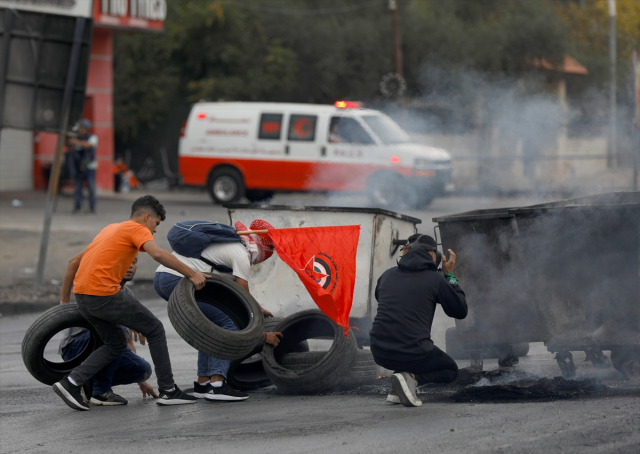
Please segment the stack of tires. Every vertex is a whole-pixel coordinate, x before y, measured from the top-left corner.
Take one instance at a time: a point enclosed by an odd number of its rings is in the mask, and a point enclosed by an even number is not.
[[[319,310],[307,310],[292,315],[284,319],[272,317],[265,320],[259,305],[251,295],[236,283],[224,277],[215,275],[207,279],[204,289],[197,291],[188,279],[180,280],[169,300],[168,314],[173,327],[186,342],[197,350],[213,357],[232,360],[227,379],[231,386],[240,390],[252,390],[275,384],[280,392],[291,394],[306,394],[348,389],[374,382],[377,378],[376,364],[368,350],[359,350],[352,332],[346,337],[343,330]],[[98,335],[80,313],[76,304],[71,303],[54,307],[41,315],[26,333],[22,347],[23,360],[30,373],[41,382],[50,385],[60,380],[88,357],[90,353],[102,344]],[[52,362],[44,358],[45,347],[54,335],[69,327],[87,328],[90,332],[90,342],[79,356],[67,362]],[[209,321],[199,309],[196,301],[213,305],[229,316],[237,327],[237,331],[226,330]],[[260,339],[264,331],[280,331],[284,336],[277,347],[262,343]],[[333,340],[328,351],[309,351],[309,339]]]

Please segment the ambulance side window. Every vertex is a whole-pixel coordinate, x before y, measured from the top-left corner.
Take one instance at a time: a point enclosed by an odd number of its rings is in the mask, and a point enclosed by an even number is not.
[[[262,113],[261,116],[258,135],[258,139],[275,140],[280,140],[282,122],[283,118],[283,114]]]
[[[313,142],[315,138],[316,125],[317,121],[317,116],[313,115],[305,115],[291,114],[288,133],[288,140],[293,141],[304,141]]]
[[[328,143],[343,143],[354,144],[371,145],[375,143],[367,132],[356,119],[347,117],[332,117],[330,123],[328,139]]]

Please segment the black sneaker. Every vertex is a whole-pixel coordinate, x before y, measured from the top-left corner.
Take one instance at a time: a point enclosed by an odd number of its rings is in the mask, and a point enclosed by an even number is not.
[[[90,410],[89,404],[83,399],[82,392],[82,387],[73,385],[68,379],[68,377],[64,377],[60,382],[55,383],[52,387],[55,393],[59,395],[70,408],[81,411],[86,411]]]
[[[245,400],[250,396],[247,394],[233,389],[225,382],[219,387],[215,387],[211,385],[211,391],[204,396],[205,400],[216,401],[240,401]]]
[[[126,405],[129,403],[125,398],[110,391],[99,395],[92,395],[90,402],[95,405],[113,406],[120,405]]]
[[[198,398],[184,393],[179,389],[177,385],[174,385],[174,390],[170,392],[164,391],[160,391],[160,397],[157,402],[157,405],[162,406],[178,405],[187,404],[193,404],[197,402]]]
[[[194,383],[194,390],[191,394],[191,395],[200,399],[204,398],[209,394],[213,394],[213,388],[210,382],[205,383],[207,384],[202,384],[195,382]]]

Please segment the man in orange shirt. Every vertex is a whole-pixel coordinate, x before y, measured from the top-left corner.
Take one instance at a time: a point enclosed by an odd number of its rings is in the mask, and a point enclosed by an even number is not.
[[[83,384],[124,352],[128,342],[120,325],[133,329],[147,338],[157,377],[160,397],[156,403],[162,406],[195,403],[198,399],[184,393],[174,383],[164,328],[162,324],[149,310],[130,295],[122,290],[120,284],[127,270],[139,251],[147,252],[157,262],[180,273],[189,278],[198,290],[205,286],[206,275],[195,271],[156,244],[152,237],[160,223],[165,220],[166,211],[154,196],[147,195],[133,202],[130,220],[105,227],[94,239],[88,247],[69,261],[62,284],[61,304],[69,302],[72,282],[75,298],[80,312],[94,327],[104,343],[66,377],[53,385],[53,389],[70,408],[83,411],[89,410],[89,404],[82,399],[81,389]]]

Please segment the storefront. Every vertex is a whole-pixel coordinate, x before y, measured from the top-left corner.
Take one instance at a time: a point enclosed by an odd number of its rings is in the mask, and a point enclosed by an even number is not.
[[[58,0],[33,0],[27,3],[19,0],[0,0],[0,8],[14,8],[18,10],[38,11],[64,15],[85,15],[93,18],[93,32],[83,118],[89,119],[93,125],[93,133],[99,137],[99,146],[97,152],[98,167],[96,180],[97,190],[108,191],[113,190],[114,129],[113,124],[113,41],[115,33],[162,32],[166,13],[166,0],[78,0],[74,1]],[[21,130],[3,129],[0,141],[0,191],[34,189],[46,189],[49,171],[55,153],[56,134],[40,132],[27,133]]]

